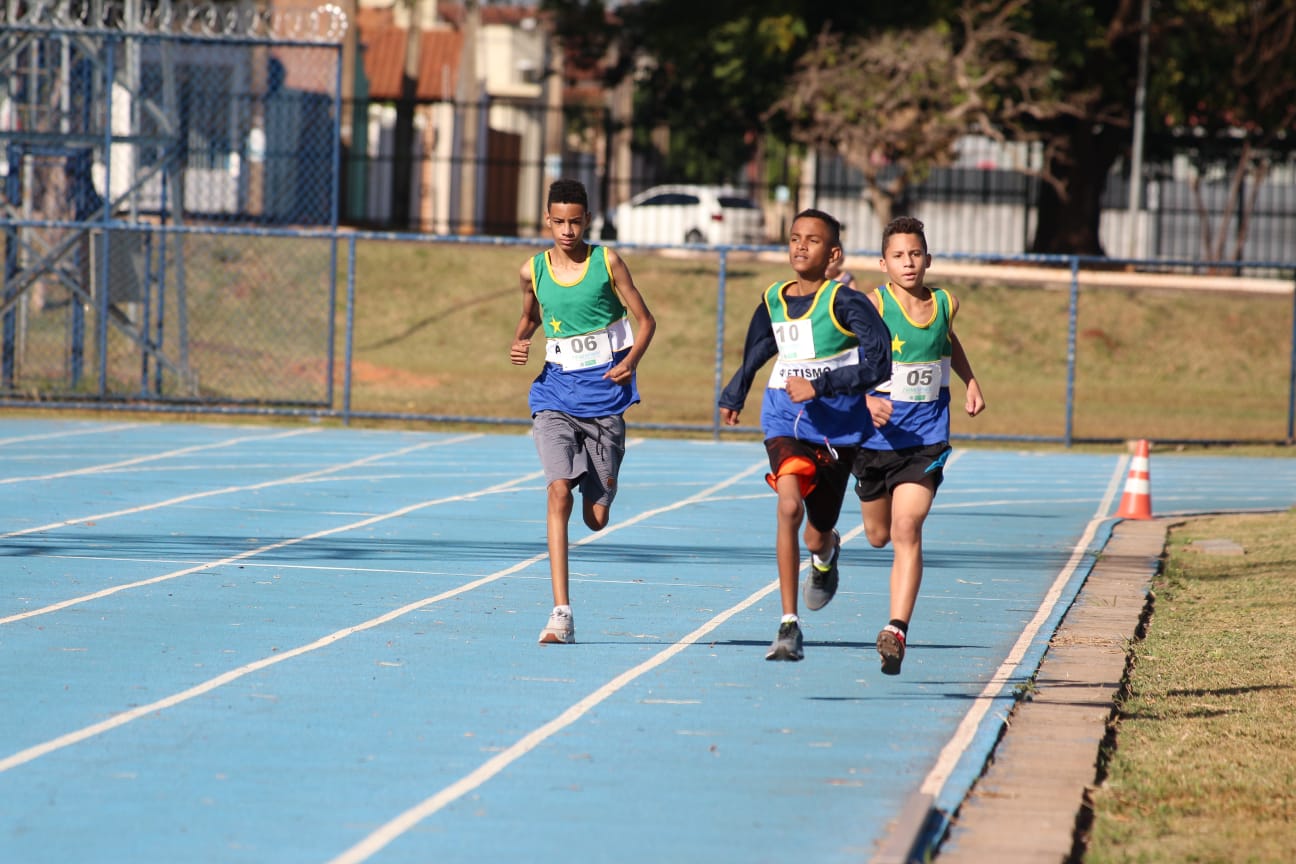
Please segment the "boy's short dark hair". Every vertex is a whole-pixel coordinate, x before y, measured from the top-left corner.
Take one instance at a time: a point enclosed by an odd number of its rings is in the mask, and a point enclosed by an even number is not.
[[[579,204],[585,211],[589,211],[588,197],[585,185],[578,180],[563,178],[553,182],[549,188],[547,200],[546,209],[557,203],[566,203]]]
[[[881,252],[885,254],[890,238],[895,235],[914,235],[919,236],[924,254],[928,252],[924,223],[916,218],[908,216],[901,216],[893,219],[883,230]]]
[[[824,223],[829,230],[829,246],[841,247],[841,223],[831,215],[821,210],[813,208],[807,208],[797,213],[793,218],[793,222],[804,217],[817,219]]]

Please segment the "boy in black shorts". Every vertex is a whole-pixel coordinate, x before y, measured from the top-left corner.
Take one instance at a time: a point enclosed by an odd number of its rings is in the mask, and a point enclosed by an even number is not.
[[[950,370],[966,383],[965,411],[975,417],[986,406],[969,361],[952,327],[960,304],[947,290],[926,288],[923,277],[931,263],[922,222],[911,217],[899,217],[887,225],[883,232],[881,266],[889,281],[867,295],[891,331],[892,378],[866,397],[872,419],[853,467],[866,536],[875,549],[892,542],[894,554],[890,577],[890,620],[878,634],[876,645],[883,674],[898,675],[904,657],[908,629],[922,579],[922,528],[943,478],[943,469],[950,453]]]

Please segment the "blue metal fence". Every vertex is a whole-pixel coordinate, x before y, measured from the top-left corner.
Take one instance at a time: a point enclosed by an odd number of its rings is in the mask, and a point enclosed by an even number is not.
[[[356,316],[382,303],[383,284],[360,284],[357,263],[361,244],[404,244],[457,247],[465,258],[483,247],[535,248],[534,240],[251,227],[146,226],[110,221],[107,231],[136,239],[132,247],[184,246],[189,264],[188,325],[191,342],[185,370],[149,361],[167,355],[173,329],[157,330],[157,342],[100,341],[85,362],[100,372],[96,386],[74,389],[20,377],[0,395],[0,406],[13,407],[333,418],[342,422],[381,421],[521,425],[529,422],[517,404],[493,413],[444,413],[418,406],[400,410],[369,409],[356,406]],[[1138,437],[1118,429],[1111,436],[1077,435],[1077,366],[1083,357],[1078,330],[1085,274],[1113,274],[1111,259],[1087,259],[1076,256],[998,256],[954,255],[941,258],[942,263],[1044,268],[1068,294],[1064,341],[1066,362],[1057,431],[1043,434],[1013,432],[960,436],[970,439],[1072,443]],[[714,266],[716,275],[713,392],[697,392],[698,422],[635,423],[640,428],[713,435],[758,431],[751,426],[734,430],[721,427],[715,405],[726,376],[727,337],[725,324],[735,267],[749,268],[754,254],[778,258],[783,252],[765,246],[690,247],[692,260]],[[1262,345],[1265,353],[1287,357],[1283,393],[1276,378],[1266,399],[1286,406],[1285,430],[1271,421],[1258,422],[1246,432],[1179,440],[1292,442],[1296,411],[1296,268],[1291,262],[1247,262],[1248,269],[1286,274],[1266,282],[1269,291],[1293,298],[1285,301],[1293,322],[1286,346]],[[343,280],[339,287],[322,269],[305,279],[284,278],[279,266],[263,272],[254,268],[233,280],[229,271],[245,257],[254,262],[320,259]],[[1185,282],[1201,263],[1128,261],[1131,272],[1174,274]],[[1175,333],[1166,331],[1164,343],[1140,346],[1150,353],[1195,350],[1175,343]],[[498,331],[510,330],[516,301],[510,291]],[[44,367],[51,358],[25,357],[18,370]],[[660,248],[623,246],[624,254],[652,255]],[[99,223],[72,223],[58,227],[86,231]],[[35,229],[50,227],[47,223],[16,223],[11,227]],[[1115,273],[1134,287],[1140,276]],[[171,322],[176,310],[169,308],[157,318]],[[12,312],[17,300],[11,298],[0,311]]]
[[[142,4],[136,22],[91,17],[94,4],[24,6],[0,28],[0,234],[4,244],[0,291],[0,406],[328,417],[345,422],[382,420],[524,424],[514,411],[440,413],[417,403],[398,408],[357,405],[356,314],[380,304],[381,283],[358,284],[360,244],[444,245],[459,249],[534,246],[534,239],[341,231],[342,17],[329,5],[287,26],[276,15],[198,2],[179,20],[166,19],[171,4]],[[1097,269],[1189,274],[1220,267],[1237,276],[1268,276],[1290,290],[1296,267],[1289,259],[1204,264],[1179,240],[1200,234],[1200,210],[1218,204],[1218,189],[1180,207],[1175,186],[1158,185],[1154,250],[1131,260],[1019,255],[1031,232],[1031,180],[1012,172],[956,165],[914,191],[919,215],[932,225],[927,238],[946,261],[1038,267],[1069,274],[1054,283],[1070,286],[1066,331],[1048,337],[1067,352],[1057,428],[1045,434],[1009,431],[978,437],[1071,443],[1105,437],[1076,433],[1082,274]],[[715,405],[726,371],[726,311],[734,270],[768,247],[694,244],[688,254],[716,274],[713,393],[698,392],[696,420],[640,423],[645,428],[724,435]],[[861,239],[881,235],[859,189],[826,163],[810,191],[814,203],[845,219],[847,245],[870,257]],[[1221,434],[1217,440],[1292,440],[1296,387],[1296,313],[1288,311],[1294,324],[1286,345],[1259,346],[1287,357],[1286,394],[1265,394],[1270,406],[1286,401],[1286,435],[1266,418]],[[1292,202],[1261,197],[1248,248],[1290,250]],[[479,192],[517,190],[522,165],[515,137],[497,140],[494,160],[485,124],[486,157]],[[464,225],[523,234],[521,197],[506,195]],[[545,125],[519,108],[512,117],[521,129]],[[536,161],[525,173],[538,183],[552,168]],[[624,246],[636,254],[656,255],[660,248]],[[593,181],[594,162],[576,160]],[[1108,213],[1105,230],[1125,230]]]

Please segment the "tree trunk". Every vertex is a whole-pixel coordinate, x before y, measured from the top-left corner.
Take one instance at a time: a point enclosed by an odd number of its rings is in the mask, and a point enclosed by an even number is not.
[[[1107,125],[1095,134],[1091,121],[1069,118],[1054,139],[1055,151],[1050,157],[1046,171],[1061,182],[1066,192],[1063,196],[1054,185],[1046,182],[1040,184],[1037,228],[1031,252],[1039,254],[1072,254],[1094,256],[1105,255],[1099,236],[1101,201],[1107,177],[1115,161],[1128,141],[1124,130]]]

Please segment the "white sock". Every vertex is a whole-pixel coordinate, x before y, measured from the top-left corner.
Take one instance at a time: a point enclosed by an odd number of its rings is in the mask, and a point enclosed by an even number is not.
[[[786,614],[782,616],[781,623],[795,623],[799,621],[799,617],[795,614]]]
[[[559,605],[554,607],[553,613],[557,614],[560,613],[570,617],[572,613],[571,605]]]

